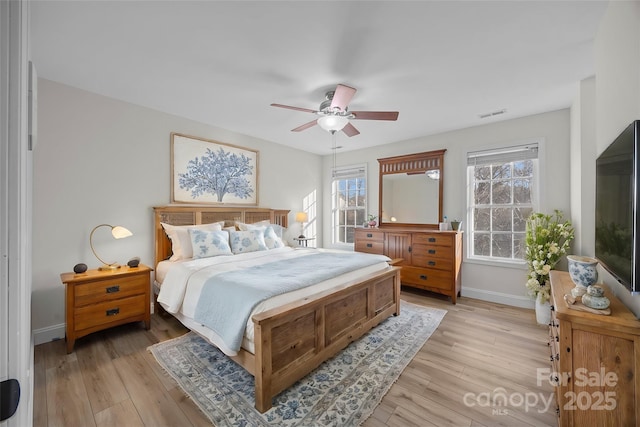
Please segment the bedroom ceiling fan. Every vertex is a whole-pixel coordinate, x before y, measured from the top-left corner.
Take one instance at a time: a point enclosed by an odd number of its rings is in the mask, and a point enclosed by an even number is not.
[[[348,111],[348,105],[356,92],[356,89],[342,84],[338,84],[335,90],[326,92],[325,99],[320,105],[318,110],[304,108],[272,103],[271,106],[305,112],[312,113],[321,116],[321,117],[291,130],[294,132],[299,132],[314,126],[318,125],[325,130],[333,134],[341,130],[349,137],[357,135],[360,133],[350,122],[350,120],[381,120],[394,121],[398,119],[399,112],[382,111]]]

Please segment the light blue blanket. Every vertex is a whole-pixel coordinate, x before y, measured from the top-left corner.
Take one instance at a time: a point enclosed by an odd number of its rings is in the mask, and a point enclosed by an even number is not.
[[[381,262],[386,259],[380,256],[360,253],[324,253],[318,252],[292,259],[277,261],[236,271],[221,273],[206,280],[196,307],[194,319],[217,333],[231,350],[236,352],[240,349],[245,329],[250,313],[257,304],[271,297],[319,283],[349,272]]]

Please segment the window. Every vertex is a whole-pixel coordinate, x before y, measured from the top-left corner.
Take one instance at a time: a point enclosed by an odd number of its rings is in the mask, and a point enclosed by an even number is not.
[[[333,202],[332,209],[332,243],[337,244],[353,244],[354,240],[355,226],[364,224],[366,216],[367,195],[366,186],[366,165],[358,165],[341,168],[335,168],[333,172],[332,193],[332,198]]]
[[[525,259],[525,227],[527,218],[537,207],[538,193],[538,143],[499,149],[467,153],[468,191],[468,223],[470,227],[468,251],[468,258],[498,261],[517,261]]]

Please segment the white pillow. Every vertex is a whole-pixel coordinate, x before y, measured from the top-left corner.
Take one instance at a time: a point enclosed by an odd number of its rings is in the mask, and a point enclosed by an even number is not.
[[[172,261],[177,261],[183,259],[188,259],[193,257],[191,241],[188,230],[191,228],[201,230],[211,231],[222,230],[223,223],[218,222],[209,224],[196,225],[176,226],[164,223],[161,224],[172,243],[172,255],[169,259]]]
[[[230,237],[231,249],[234,254],[245,253],[267,250],[264,237],[264,229],[254,229],[253,230],[241,231],[230,231]]]
[[[285,245],[281,238],[277,234],[272,226],[268,226],[264,231],[264,237],[265,243],[268,249],[272,249],[281,248],[285,246]]]
[[[191,240],[191,244],[193,251],[193,258],[203,258],[224,255],[233,255],[229,243],[229,233],[223,230],[217,231],[206,231],[192,228],[188,230]]]
[[[272,227],[275,233],[279,238],[284,240],[285,233],[287,230],[287,228],[277,224],[271,224],[270,227]]]
[[[236,221],[235,224],[240,231],[245,231],[253,229],[260,227],[265,227],[271,224],[269,220],[264,220],[252,224],[248,224]]]

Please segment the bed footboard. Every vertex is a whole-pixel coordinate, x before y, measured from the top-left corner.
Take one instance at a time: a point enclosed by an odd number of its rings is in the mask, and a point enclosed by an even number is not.
[[[337,290],[322,293],[252,316],[255,327],[255,353],[253,374],[255,378],[255,406],[261,413],[271,408],[273,397],[313,370],[319,365],[388,317],[400,314],[400,268],[392,267],[383,272],[370,275],[360,281],[347,284]]]

